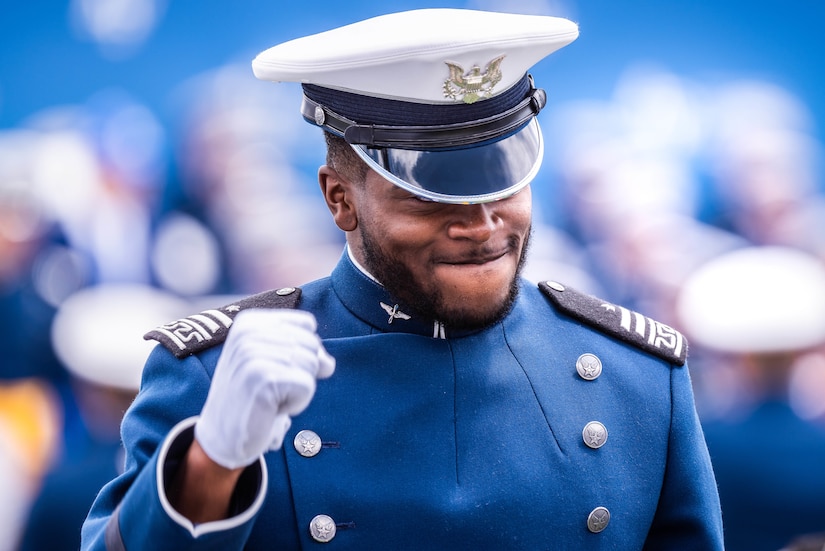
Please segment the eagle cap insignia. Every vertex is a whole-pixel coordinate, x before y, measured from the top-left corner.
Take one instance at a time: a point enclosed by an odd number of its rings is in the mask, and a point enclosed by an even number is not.
[[[466,72],[463,67],[456,62],[444,61],[449,68],[449,77],[444,81],[443,92],[445,97],[451,99],[461,99],[464,103],[471,104],[492,95],[494,87],[502,78],[500,67],[505,55],[501,55],[488,62],[483,72],[479,65],[474,65]]]

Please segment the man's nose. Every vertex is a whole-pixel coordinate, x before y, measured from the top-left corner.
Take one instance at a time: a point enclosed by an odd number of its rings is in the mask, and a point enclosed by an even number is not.
[[[491,204],[484,203],[471,205],[457,205],[453,210],[453,217],[448,226],[448,237],[455,239],[468,239],[480,242],[489,240],[496,228],[501,222]]]

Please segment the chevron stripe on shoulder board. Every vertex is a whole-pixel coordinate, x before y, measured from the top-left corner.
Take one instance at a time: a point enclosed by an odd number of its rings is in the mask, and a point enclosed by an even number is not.
[[[668,362],[681,366],[687,362],[688,342],[682,334],[669,326],[641,314],[581,292],[553,281],[539,282],[539,288],[559,310],[582,322],[643,350]]]
[[[301,288],[287,287],[250,296],[216,309],[210,309],[155,328],[144,335],[144,340],[156,340],[180,359],[217,345],[224,341],[236,315],[242,310],[254,308],[296,308],[300,300]]]

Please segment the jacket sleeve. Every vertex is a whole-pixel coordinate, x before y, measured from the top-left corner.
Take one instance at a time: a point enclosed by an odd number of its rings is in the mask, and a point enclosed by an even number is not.
[[[156,346],[147,361],[140,392],[125,416],[120,430],[127,458],[124,473],[103,488],[93,504],[82,529],[82,550],[160,550],[241,549],[249,536],[255,518],[262,504],[267,485],[265,464],[262,459],[245,470],[233,496],[230,519],[195,525],[174,510],[166,498],[165,485],[186,452],[193,438],[194,424],[208,393],[210,377],[197,355],[179,361],[161,346]]]
[[[688,368],[684,367],[671,369],[671,424],[665,478],[656,514],[645,546],[645,550],[723,550],[722,518],[717,486],[704,436],[695,407],[694,398]]]

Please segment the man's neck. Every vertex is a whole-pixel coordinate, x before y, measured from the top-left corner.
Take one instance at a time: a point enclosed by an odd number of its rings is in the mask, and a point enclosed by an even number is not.
[[[356,268],[371,280],[383,287],[383,285],[356,259],[348,243],[346,249],[347,254],[350,260]]]

